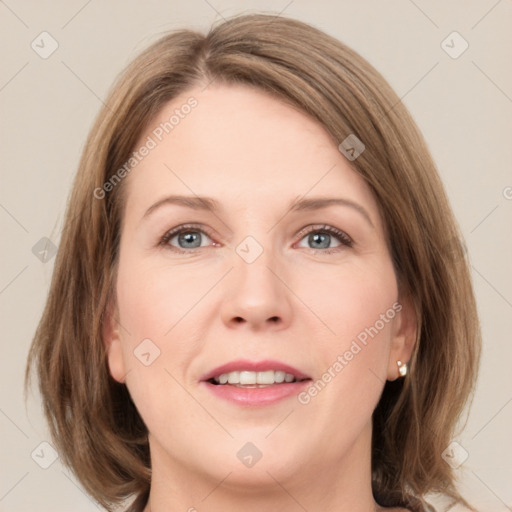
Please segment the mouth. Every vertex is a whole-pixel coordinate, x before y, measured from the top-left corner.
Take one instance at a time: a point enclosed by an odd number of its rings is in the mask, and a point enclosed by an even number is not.
[[[213,377],[207,381],[212,384],[221,386],[228,385],[246,388],[258,388],[272,386],[278,384],[287,384],[311,379],[307,378],[297,378],[294,374],[279,370],[253,371],[243,370],[241,371],[232,371],[227,373],[223,373]]]
[[[237,403],[238,405],[253,406],[270,404],[295,394],[304,388],[312,379],[303,372],[289,365],[276,361],[263,361],[257,362],[245,360],[239,360],[223,365],[212,370],[201,378],[201,382],[218,397]]]
[[[236,360],[217,367],[211,370],[201,377],[201,381],[209,382],[215,385],[256,386],[265,386],[298,382],[305,380],[311,380],[310,376],[292,366],[276,360],[253,361],[249,360]]]

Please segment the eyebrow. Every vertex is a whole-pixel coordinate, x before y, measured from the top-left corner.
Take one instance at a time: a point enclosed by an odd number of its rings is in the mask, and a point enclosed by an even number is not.
[[[196,210],[207,211],[214,213],[219,212],[222,208],[219,202],[213,198],[202,196],[190,196],[170,195],[158,201],[148,208],[144,214],[142,219],[146,218],[156,210],[165,205],[176,205],[185,207]],[[313,211],[322,209],[334,205],[350,207],[360,213],[374,229],[374,225],[366,209],[359,204],[346,198],[337,198],[315,197],[317,198],[300,199],[292,201],[289,206],[287,211],[295,212],[296,211]]]

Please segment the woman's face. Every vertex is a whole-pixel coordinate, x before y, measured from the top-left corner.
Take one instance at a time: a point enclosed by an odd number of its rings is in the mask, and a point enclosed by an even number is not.
[[[364,180],[355,172],[322,127],[302,113],[257,90],[241,86],[211,85],[204,90],[196,87],[167,104],[140,139],[135,150],[146,144],[149,151],[128,175],[117,280],[116,320],[105,332],[112,377],[125,383],[149,431],[153,468],[176,468],[176,475],[201,475],[219,483],[230,472],[229,482],[253,485],[269,481],[269,473],[281,482],[290,482],[300,473],[305,479],[311,471],[316,479],[343,460],[352,465],[369,463],[372,415],[386,380],[398,378],[397,360],[408,361],[413,333],[410,309],[401,299],[376,202]],[[198,102],[193,108],[181,108],[191,96]],[[162,127],[175,114],[173,124]],[[226,384],[213,384],[213,377]]]

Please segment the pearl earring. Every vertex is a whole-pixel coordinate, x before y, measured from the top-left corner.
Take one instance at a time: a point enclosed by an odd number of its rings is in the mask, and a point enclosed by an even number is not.
[[[405,377],[407,374],[408,369],[407,367],[407,363],[402,363],[401,361],[397,361],[398,369],[399,373],[401,377]]]

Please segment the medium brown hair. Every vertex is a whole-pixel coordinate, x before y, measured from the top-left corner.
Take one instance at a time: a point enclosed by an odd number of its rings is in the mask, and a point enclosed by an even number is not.
[[[438,492],[465,503],[456,490],[452,468],[441,458],[474,387],[477,372],[481,341],[475,301],[462,239],[439,177],[425,143],[404,105],[379,73],[358,54],[334,38],[300,21],[257,13],[234,17],[212,28],[207,35],[188,30],[175,31],[162,37],[133,60],[116,82],[96,120],[84,148],[69,202],[46,307],[34,337],[27,364],[27,382],[34,365],[53,439],[65,463],[70,466],[88,492],[109,511],[127,497],[136,497],[130,511],[143,510],[150,489],[151,471],[147,430],[126,389],[109,375],[101,325],[113,300],[123,208],[123,180],[99,200],[93,194],[114,176],[129,158],[139,137],[166,103],[197,85],[216,83],[243,84],[262,90],[308,114],[328,131],[337,146],[352,134],[365,144],[364,152],[350,164],[367,182],[379,205],[400,290],[412,298],[418,321],[417,338],[407,378],[387,383],[373,417],[372,471],[374,496],[380,505],[415,507],[424,502],[425,495]]]

